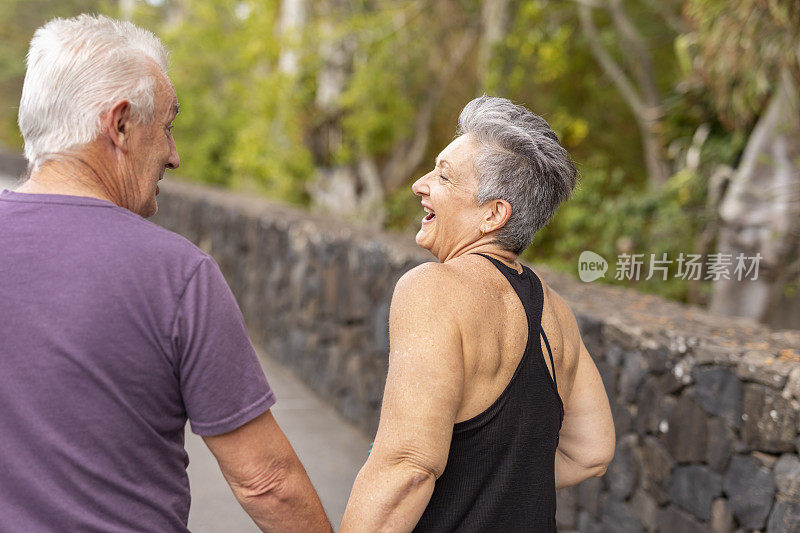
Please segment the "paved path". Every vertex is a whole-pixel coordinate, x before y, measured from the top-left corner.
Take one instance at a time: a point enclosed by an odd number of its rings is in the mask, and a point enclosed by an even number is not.
[[[265,373],[278,399],[272,412],[303,463],[334,527],[338,527],[355,477],[366,458],[370,439],[342,418],[288,371],[269,358],[262,356],[261,361]],[[192,496],[189,527],[193,533],[224,533],[257,532],[257,528],[235,500],[214,459],[200,437],[193,434],[187,425],[186,432],[186,448],[190,458],[188,472]],[[0,175],[0,189],[13,189],[17,183],[8,176]]]

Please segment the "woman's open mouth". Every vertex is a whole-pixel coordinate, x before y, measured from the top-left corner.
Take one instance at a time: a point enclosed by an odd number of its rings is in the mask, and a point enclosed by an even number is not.
[[[429,209],[424,207],[424,209],[427,213],[427,214],[422,220],[422,224],[426,224],[432,221],[435,217],[435,212]]]

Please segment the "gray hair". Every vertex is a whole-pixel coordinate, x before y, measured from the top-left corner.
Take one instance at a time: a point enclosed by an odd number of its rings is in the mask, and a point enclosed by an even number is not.
[[[537,231],[549,222],[559,205],[569,197],[578,180],[577,170],[568,153],[560,144],[558,137],[543,118],[506,99],[484,95],[469,102],[459,116],[457,135],[469,134],[477,141],[479,146],[475,161],[479,184],[476,197],[479,205],[494,199],[506,200],[512,206],[512,214],[505,226],[499,230],[495,240],[503,248],[519,254],[531,243]]]
[[[116,101],[129,100],[132,119],[137,122],[149,122],[154,116],[154,94],[156,81],[153,71],[153,63],[166,75],[167,54],[158,38],[150,32],[125,22],[105,17],[84,14],[70,19],[55,18],[37,30],[33,36],[27,58],[27,68],[18,115],[18,123],[25,142],[25,153],[31,171],[69,149],[83,145],[95,139],[100,132],[100,118]]]

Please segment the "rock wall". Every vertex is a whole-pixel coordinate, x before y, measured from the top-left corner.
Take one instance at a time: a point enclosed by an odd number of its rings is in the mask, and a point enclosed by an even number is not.
[[[8,179],[16,180],[22,176],[25,172],[27,167],[27,160],[19,154],[5,149],[4,147],[0,145],[0,176],[3,176]]]
[[[767,531],[771,533],[800,531],[800,331],[773,332],[747,320],[717,318],[699,310],[628,290],[581,283],[568,276],[536,268],[545,281],[565,298],[577,317],[585,343],[601,372],[614,411],[617,439],[616,456],[606,475],[559,492],[558,520],[560,531],[603,532],[665,531],[677,532]],[[261,200],[168,181],[162,189],[157,222],[189,238],[216,258],[239,300],[254,342],[294,371],[343,414],[372,435],[376,429],[387,363],[388,342],[387,317],[393,286],[402,273],[431,257],[400,237],[373,233]]]

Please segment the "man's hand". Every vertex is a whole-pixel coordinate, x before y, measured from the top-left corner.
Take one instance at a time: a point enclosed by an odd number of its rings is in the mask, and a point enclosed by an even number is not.
[[[205,442],[217,460],[221,470],[238,501],[262,531],[311,532],[328,532],[332,531],[319,499],[302,465],[271,412],[268,411],[239,428],[223,435],[203,437]]]
[[[343,520],[340,532],[411,531],[420,519],[432,495],[435,481],[443,472],[447,459],[455,418],[462,400],[464,372],[460,333],[455,312],[447,299],[456,293],[443,265],[428,263],[414,269],[401,278],[396,287],[390,313],[390,361],[379,426],[371,454],[356,479]]]

